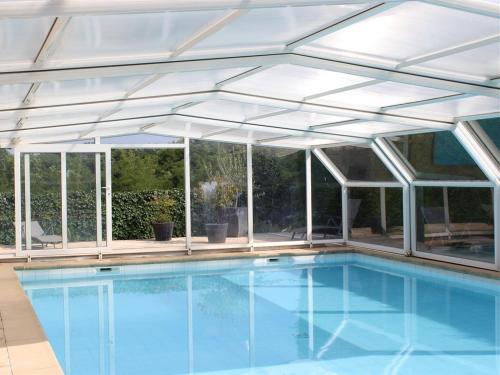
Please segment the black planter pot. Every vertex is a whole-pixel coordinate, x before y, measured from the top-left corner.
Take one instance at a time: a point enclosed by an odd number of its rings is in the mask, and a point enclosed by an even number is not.
[[[208,238],[208,242],[211,243],[225,243],[226,241],[228,227],[228,223],[225,223],[221,224],[205,224],[205,227]]]
[[[174,223],[172,222],[168,222],[170,223],[153,223],[153,227],[156,241],[170,241],[172,238]]]

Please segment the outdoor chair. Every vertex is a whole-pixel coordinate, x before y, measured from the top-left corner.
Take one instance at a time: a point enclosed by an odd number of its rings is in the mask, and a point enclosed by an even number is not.
[[[50,235],[45,233],[38,221],[31,221],[31,239],[41,244],[42,248],[50,244],[55,248],[56,244],[62,243],[62,237],[58,235]],[[23,221],[21,226],[22,230],[22,235],[24,241],[25,239],[25,233],[26,233],[25,229],[26,223]]]

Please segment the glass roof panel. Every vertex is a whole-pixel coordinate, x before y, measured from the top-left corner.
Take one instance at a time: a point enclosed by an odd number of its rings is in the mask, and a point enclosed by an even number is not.
[[[496,43],[490,45],[455,54],[445,57],[429,61],[415,66],[415,68],[426,68],[444,71],[450,73],[454,73],[492,78],[500,77],[500,65],[499,61],[500,53],[500,43]]]
[[[222,81],[247,71],[252,68],[235,68],[233,69],[212,70],[202,71],[188,72],[167,74],[153,83],[143,89],[136,92],[132,97],[150,96],[157,95],[162,95],[194,91],[200,91],[213,89],[215,84]]]
[[[499,150],[500,150],[500,117],[496,117],[498,118],[485,119],[477,121],[484,131],[489,137]]]
[[[322,149],[325,153],[335,165],[343,174],[348,180],[361,181],[395,181],[396,179],[380,160],[371,148],[367,147],[345,146],[340,147],[331,147]]]
[[[368,106],[372,108],[376,108],[428,99],[455,94],[455,92],[440,90],[418,86],[410,85],[394,82],[385,82],[356,89],[347,91],[315,99],[310,101],[325,104],[343,103],[355,106]]]
[[[328,132],[343,132],[357,134],[364,136],[370,136],[374,134],[389,132],[393,132],[404,131],[415,129],[415,127],[412,127],[396,124],[380,122],[368,121],[358,123],[345,125],[335,126],[327,128],[322,128],[321,131]]]
[[[438,132],[401,136],[395,141],[393,141],[395,145],[413,168],[418,180],[486,180],[485,176],[480,169],[455,137],[450,131],[443,131]]]
[[[110,137],[101,137],[101,144],[159,144],[178,143],[180,142],[179,138],[158,135],[140,133],[132,134]]]
[[[210,100],[189,108],[180,110],[179,113],[183,114],[228,120],[237,121],[245,121],[245,119],[274,112],[278,110],[277,108],[244,103],[221,100]]]
[[[327,48],[331,47],[342,50],[401,61],[414,57],[485,37],[498,33],[498,20],[492,17],[488,17],[415,1],[408,1],[401,4],[384,12],[347,27],[334,33],[319,39],[311,45]],[[469,28],[465,25],[475,25]]]
[[[5,85],[0,85],[0,103],[1,107],[6,108],[10,108],[11,105],[17,105],[21,103],[25,97],[31,85],[29,84],[9,84]]]
[[[460,99],[452,100],[431,104],[417,106],[408,108],[389,111],[395,113],[405,115],[430,116],[430,117],[443,116],[443,118],[450,118],[497,112],[500,110],[500,100],[494,98],[477,96]]]
[[[60,102],[63,98],[65,103],[72,100],[93,101],[102,99],[119,98],[123,98],[127,92],[139,83],[148,78],[148,76],[122,76],[120,77],[114,77],[92,78],[77,80],[51,81],[42,83],[36,93],[35,100],[37,104]]]
[[[308,96],[343,87],[371,80],[370,78],[363,77],[323,70],[286,64],[282,64],[270,68],[225,86],[228,90],[242,92],[247,92],[256,94],[301,100]]]
[[[362,5],[352,5],[330,6],[288,7],[253,9],[237,18],[217,32],[196,45],[196,49],[238,48],[252,46],[278,45],[286,43],[314,31],[355,10],[360,9]]]
[[[9,18],[0,18],[0,52],[0,63],[11,62],[25,62],[29,64],[33,63],[54,21],[54,18],[48,17],[41,17],[39,18],[26,19],[22,18],[17,19]]]
[[[306,129],[311,126],[337,122],[351,119],[349,118],[332,116],[309,112],[295,111],[292,112],[256,120],[251,122],[267,125],[274,126],[291,127],[301,129]]]
[[[61,60],[135,55],[146,55],[145,57],[171,52],[203,27],[209,24],[225,13],[224,11],[206,11],[202,12],[176,12],[136,14],[80,16],[72,17],[64,33],[59,46],[52,57]]]

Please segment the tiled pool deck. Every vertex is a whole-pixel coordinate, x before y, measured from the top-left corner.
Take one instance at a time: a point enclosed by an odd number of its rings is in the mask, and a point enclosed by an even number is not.
[[[124,257],[100,260],[94,259],[77,259],[31,262],[33,263],[0,263],[0,375],[58,375],[63,374],[61,368],[30,303],[21,286],[15,270],[24,270],[77,267],[86,267],[112,265],[128,265],[209,260],[219,260],[283,256],[315,255],[329,253],[344,253],[348,252],[361,253],[405,262],[415,265],[422,265],[459,272],[465,275],[473,275],[491,278],[500,279],[500,272],[475,268],[412,257],[408,257],[364,249],[340,246],[326,248],[308,249],[284,249],[253,252],[199,253],[190,256],[186,255],[166,255],[150,257]]]

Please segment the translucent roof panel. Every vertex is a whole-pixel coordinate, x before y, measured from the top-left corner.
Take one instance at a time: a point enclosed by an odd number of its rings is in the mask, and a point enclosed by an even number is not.
[[[123,77],[115,77],[93,78],[78,80],[50,81],[42,83],[36,93],[35,99],[37,104],[48,103],[52,103],[60,101],[67,102],[71,100],[90,100],[94,101],[102,99],[121,98],[136,85],[148,78],[148,76],[125,76]]]
[[[203,12],[173,12],[138,14],[79,16],[72,17],[64,33],[59,46],[53,55],[53,59],[66,60],[93,58],[121,57],[139,55],[144,58],[154,58],[160,55],[170,53],[199,30],[213,22],[224,14],[224,11],[205,11]]]
[[[351,118],[340,117],[308,112],[296,111],[288,112],[283,114],[259,119],[251,122],[265,125],[287,127],[302,129],[307,129],[311,126],[320,125],[348,120]]]
[[[396,179],[380,160],[371,148],[366,147],[344,146],[342,147],[338,147],[324,148],[323,151],[348,180],[361,181],[395,181]]]
[[[110,137],[105,137],[101,138],[101,144],[155,144],[178,143],[183,140],[173,137],[168,137],[159,135],[139,133],[140,134],[132,134],[120,136]]]
[[[494,78],[500,76],[500,65],[499,61],[500,51],[500,43],[495,43],[489,45],[433,60],[421,64],[415,65],[415,68],[422,68],[431,69],[472,76],[477,76],[487,78]]]
[[[211,90],[217,83],[247,71],[252,68],[236,68],[232,69],[212,70],[177,73],[167,74],[138,91],[134,93],[131,97],[138,97],[188,92],[196,91]]]
[[[486,180],[485,176],[473,160],[451,132],[447,131],[426,133],[398,137],[398,140],[394,142],[396,146],[414,169],[417,179],[422,180]]]
[[[327,48],[332,48],[390,59],[397,61],[403,61],[414,57],[485,37],[498,33],[498,20],[492,17],[488,17],[415,1],[403,2],[403,3],[373,17],[368,18],[315,41],[312,45]],[[467,28],[466,25],[475,25]]]
[[[456,117],[468,116],[472,115],[483,114],[498,112],[500,108],[500,99],[489,97],[474,96],[461,99],[449,100],[441,102],[394,110],[388,112],[404,115],[434,118],[440,117],[447,120],[452,120]]]
[[[353,135],[357,134],[361,136],[370,136],[379,134],[383,133],[405,131],[416,129],[416,127],[412,127],[403,125],[381,122],[368,121],[366,122],[362,122],[350,124],[333,126],[332,127],[322,128],[321,131],[327,132],[352,133]]]
[[[9,108],[13,105],[20,104],[25,97],[31,85],[29,84],[14,84],[12,85],[0,85],[0,108]]]
[[[286,64],[281,64],[267,69],[257,74],[255,74],[225,86],[226,89],[241,92],[249,92],[255,94],[280,97],[301,100],[305,97],[348,86],[372,80],[369,78],[363,77],[311,68]]]
[[[0,18],[0,52],[0,64],[9,63],[23,63],[30,65],[33,63],[43,43],[46,36],[54,21],[53,17],[41,17],[40,18],[26,19],[22,18],[18,19]],[[19,66],[14,67],[19,69]]]
[[[323,97],[312,100],[314,102],[326,104],[344,103],[355,106],[381,107],[417,101],[439,97],[455,94],[454,92],[440,90],[418,86],[410,85],[394,82],[385,82],[376,84]]]
[[[236,121],[244,121],[249,118],[274,112],[278,110],[277,108],[237,102],[222,100],[211,100],[199,104],[195,106],[180,110],[178,113],[190,115]]]
[[[240,16],[228,25],[198,44],[195,49],[213,49],[232,48],[239,49],[243,47],[274,45],[283,45],[330,23],[334,20],[344,16],[353,11],[361,8],[361,5],[348,5],[344,6],[322,6],[288,7],[253,9]]]

